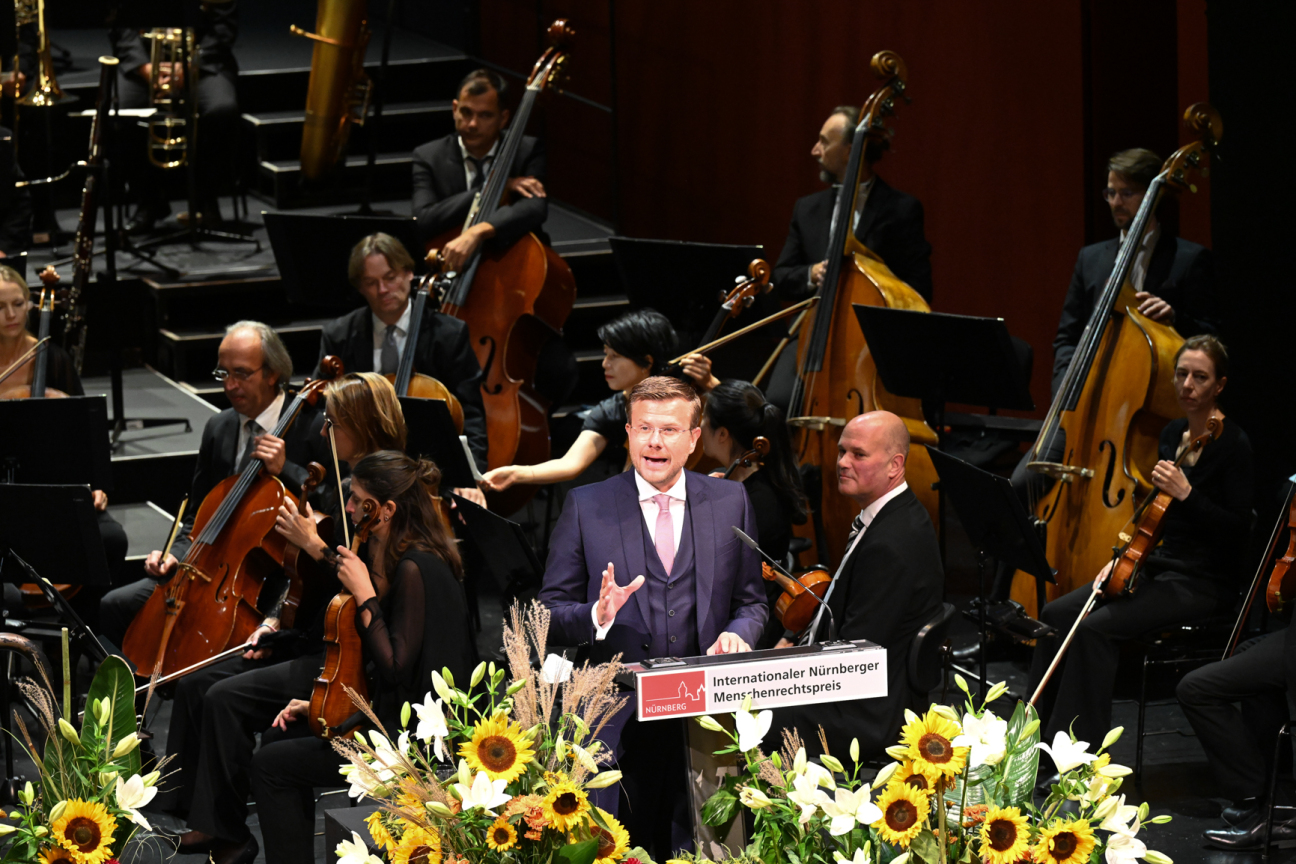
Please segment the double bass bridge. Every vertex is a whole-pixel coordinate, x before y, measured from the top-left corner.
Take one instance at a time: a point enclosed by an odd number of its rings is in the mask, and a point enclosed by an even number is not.
[[[830,425],[844,427],[848,421],[844,418],[825,416],[805,416],[791,418],[786,421],[788,426],[807,429],[813,431],[822,432]]]
[[[1027,464],[1028,469],[1040,474],[1048,476],[1065,483],[1072,483],[1076,477],[1083,479],[1091,479],[1096,475],[1093,469],[1051,462],[1032,461]]]

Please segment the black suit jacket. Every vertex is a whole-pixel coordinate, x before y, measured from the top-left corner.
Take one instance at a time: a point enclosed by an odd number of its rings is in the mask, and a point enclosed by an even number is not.
[[[208,75],[226,72],[237,74],[238,66],[232,49],[237,38],[239,26],[237,0],[215,4],[202,4],[196,22],[195,35],[199,43],[199,67],[201,72]],[[138,29],[117,27],[110,32],[114,55],[120,59],[119,74],[129,74],[151,60]]]
[[[414,364],[414,371],[436,378],[454,393],[460,401],[464,416],[464,432],[480,468],[487,465],[488,442],[481,388],[482,371],[470,345],[468,328],[464,322],[438,312],[427,304],[420,329]],[[319,360],[330,354],[340,357],[347,372],[375,371],[373,361],[373,322],[371,310],[365,306],[324,325]],[[314,375],[319,376],[318,362]]]
[[[457,133],[451,134],[420,146],[413,151],[413,188],[412,211],[418,222],[418,234],[421,241],[426,242],[445,232],[461,228],[471,208],[475,193],[468,190]],[[539,231],[547,217],[547,199],[519,197],[517,201],[499,208],[489,220],[497,232],[487,245],[492,249],[506,249],[527,233]],[[509,177],[531,176],[543,181],[545,176],[545,155],[542,143],[534,137],[524,136],[514,163],[510,168]]]
[[[1152,254],[1144,282],[1144,290],[1165,300],[1175,309],[1174,327],[1183,337],[1218,332],[1218,309],[1214,289],[1214,268],[1212,255],[1206,248],[1163,232]],[[1099,296],[1114,267],[1120,241],[1115,238],[1081,248],[1066,297],[1054,343],[1053,392],[1056,393]]]
[[[797,724],[805,731],[823,725],[831,753],[841,759],[848,755],[851,738],[859,738],[863,760],[878,755],[897,740],[905,707],[914,707],[927,695],[911,693],[907,675],[910,647],[915,634],[939,612],[943,592],[944,574],[932,521],[912,490],[907,489],[882,507],[860,540],[829,599],[839,640],[867,639],[887,649],[888,697],[782,709],[772,726],[773,730]],[[822,617],[818,640],[828,639],[828,615]]]
[[[917,199],[890,186],[877,176],[855,231],[857,239],[880,257],[894,274],[912,287],[930,304],[932,297],[932,285],[930,259],[931,247],[925,237],[923,207]],[[801,198],[795,204],[788,236],[775,267],[773,276],[776,289],[782,299],[795,299],[809,294],[808,276],[811,266],[825,260],[837,188],[833,187]]]

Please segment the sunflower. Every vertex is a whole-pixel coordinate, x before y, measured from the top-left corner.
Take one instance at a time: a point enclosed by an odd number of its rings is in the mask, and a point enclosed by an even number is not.
[[[459,755],[465,758],[472,772],[484,771],[492,781],[502,779],[510,783],[519,777],[534,757],[531,742],[523,735],[519,724],[515,722],[510,724],[505,714],[501,710],[491,718],[480,722],[474,729],[472,740],[461,745]]]
[[[598,840],[598,847],[595,862],[608,862],[622,860],[629,847],[629,835],[627,830],[610,814],[600,808],[596,808],[599,815],[609,828],[605,829],[592,820],[590,826],[593,837]]]
[[[1041,830],[1034,851],[1035,860],[1043,864],[1076,864],[1087,861],[1095,845],[1093,830],[1086,819],[1077,819],[1068,821],[1061,821]]]
[[[982,859],[989,864],[1014,864],[1027,852],[1029,845],[1029,828],[1027,820],[1017,807],[1002,808],[991,806],[986,812],[980,830]]]
[[[101,803],[72,799],[67,802],[63,813],[51,827],[51,834],[54,840],[71,854],[71,858],[78,864],[98,864],[112,858],[113,833],[116,827],[116,821]]]
[[[517,841],[517,833],[514,827],[504,818],[499,818],[487,829],[486,841],[488,846],[494,851],[504,851],[513,847]]]
[[[965,765],[968,748],[954,747],[951,742],[961,733],[957,725],[934,711],[929,711],[924,717],[917,717],[906,725],[902,732],[902,742],[908,746],[908,754],[913,763],[914,770],[927,776],[942,775],[948,778],[961,774]]]
[[[72,855],[72,853],[60,846],[50,846],[41,851],[38,857],[38,864],[74,864],[75,860]]]
[[[440,839],[436,833],[420,827],[415,827],[406,831],[391,856],[391,864],[440,864],[442,859]]]
[[[370,836],[377,845],[381,847],[384,853],[389,853],[396,848],[398,842],[383,822],[383,811],[377,809],[365,819]]]
[[[909,844],[920,831],[927,818],[929,807],[928,796],[906,783],[889,784],[876,802],[883,815],[873,825],[887,843],[907,848]]]
[[[888,783],[904,783],[924,793],[929,794],[933,792],[936,781],[940,775],[929,766],[925,771],[919,771],[914,760],[905,760],[892,776]]]
[[[543,800],[543,811],[552,826],[559,831],[566,831],[582,822],[590,810],[587,794],[573,783],[567,782],[553,786]]]

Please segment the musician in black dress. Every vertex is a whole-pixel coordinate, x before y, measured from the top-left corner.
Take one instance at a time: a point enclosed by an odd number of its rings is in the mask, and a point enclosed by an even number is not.
[[[794,524],[804,524],[808,513],[808,504],[801,482],[783,413],[778,407],[768,402],[759,388],[745,381],[727,380],[709,391],[701,419],[701,441],[705,454],[727,466],[752,449],[754,440],[759,436],[769,441],[770,451],[747,467],[737,465],[727,477],[744,484],[755,515],[758,533],[757,540],[768,555],[781,562],[787,554]],[[765,581],[765,589],[771,612],[760,640],[754,648],[772,648],[784,634],[784,628],[772,611],[782,592],[775,582]]]
[[[646,378],[663,373],[675,349],[677,338],[674,328],[665,316],[651,309],[642,309],[625,314],[599,328],[598,335],[603,344],[603,368],[605,380],[613,393],[588,411],[580,435],[563,456],[534,465],[501,466],[484,474],[485,484],[494,491],[502,491],[517,483],[544,485],[575,479],[594,463],[606,449],[623,447],[627,440],[627,393]],[[680,364],[686,379],[698,389],[705,390],[714,382],[709,359],[705,355],[691,354]]]
[[[1162,542],[1148,555],[1133,595],[1098,600],[1090,614],[1079,624],[1074,639],[1038,705],[1044,725],[1044,740],[1052,740],[1056,732],[1071,729],[1078,738],[1096,744],[1110,729],[1114,681],[1121,644],[1141,634],[1207,617],[1232,600],[1235,568],[1249,530],[1253,488],[1252,448],[1245,432],[1218,407],[1217,399],[1227,383],[1228,355],[1221,341],[1209,335],[1190,338],[1176,355],[1175,391],[1187,417],[1169,422],[1160,437],[1159,458],[1150,476],[1157,489],[1174,498],[1163,518]],[[1031,690],[1037,687],[1079,613],[1112,564],[1100,570],[1093,586],[1084,586],[1044,606],[1040,619],[1056,628],[1057,634],[1037,641],[1031,676]],[[1174,461],[1196,437],[1205,434],[1211,416],[1221,421],[1219,436],[1176,467]]]
[[[355,623],[363,644],[370,698],[376,715],[393,735],[398,728],[401,705],[419,702],[430,689],[431,673],[447,667],[457,681],[467,681],[477,660],[457,549],[432,506],[441,475],[432,463],[392,451],[382,451],[366,457],[354,466],[348,512],[354,514],[363,500],[376,501],[380,513],[365,550],[358,556],[339,546],[339,580],[355,599]],[[328,742],[312,736],[306,720],[310,702],[294,698],[282,709],[251,764],[251,782],[265,841],[267,862],[314,862],[314,787],[343,785],[339,769],[344,762]]]

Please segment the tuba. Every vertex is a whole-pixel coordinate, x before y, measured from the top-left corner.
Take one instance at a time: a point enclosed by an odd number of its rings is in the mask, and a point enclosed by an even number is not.
[[[19,33],[24,25],[36,24],[38,33],[38,69],[36,83],[28,93],[17,100],[17,104],[26,107],[50,107],[63,101],[65,97],[54,75],[48,30],[45,25],[44,12],[45,5],[44,0],[15,0],[15,19],[16,29]],[[16,78],[18,70],[18,55],[16,46],[13,70]]]
[[[152,69],[149,104],[158,112],[148,121],[147,152],[149,161],[158,168],[169,170],[184,166],[188,161],[190,149],[195,145],[197,132],[196,85],[198,50],[192,28],[156,28],[140,34],[151,41],[150,61]],[[177,83],[173,70],[164,82],[159,71],[163,69],[184,69],[182,82]]]
[[[369,37],[365,11],[365,0],[318,0],[316,32],[308,32],[293,24],[291,32],[314,41],[301,148],[302,178],[314,180],[326,175],[344,155],[351,125],[362,126],[367,115],[372,85],[364,70],[364,59]]]

